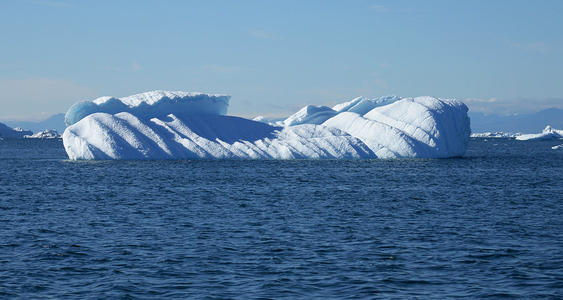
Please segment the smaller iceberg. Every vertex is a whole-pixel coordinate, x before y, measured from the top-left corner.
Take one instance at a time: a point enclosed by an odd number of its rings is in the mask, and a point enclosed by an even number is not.
[[[516,135],[517,137],[517,134],[502,132],[484,132],[482,133],[472,133],[471,136],[473,138],[515,138]]]
[[[561,144],[559,145],[553,146],[552,149],[555,150],[562,150],[563,148],[563,144]]]
[[[544,130],[540,133],[534,134],[524,134],[516,136],[516,140],[522,140],[520,141],[531,140],[553,140],[562,139],[563,137],[563,130],[554,129],[549,125],[547,125]]]
[[[47,129],[33,134],[31,135],[25,135],[24,138],[39,139],[52,139],[61,138],[61,137],[56,130]]]
[[[397,101],[401,99],[400,97],[393,95],[385,96],[373,99],[362,97],[357,97],[350,101],[335,105],[332,109],[338,113],[345,112],[353,112],[358,114],[363,115],[375,108],[381,106],[387,105]]]
[[[159,91],[161,90],[143,93],[121,98],[107,97],[101,97],[91,101],[82,101],[75,104],[68,110],[65,116],[65,122],[67,126],[72,125],[89,115],[93,113],[103,113],[114,114],[122,112],[127,112],[139,117],[164,117],[169,114],[184,115],[206,114],[215,115],[222,115],[226,114],[230,96],[225,95],[196,93],[177,91]]]

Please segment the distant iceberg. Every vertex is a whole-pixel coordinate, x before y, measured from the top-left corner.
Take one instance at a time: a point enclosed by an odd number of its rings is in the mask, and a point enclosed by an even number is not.
[[[301,158],[316,159],[396,158],[405,157],[440,158],[461,156],[465,153],[470,134],[470,125],[465,104],[455,100],[439,99],[430,97],[400,98],[395,96],[373,99],[359,98],[337,105],[332,108],[324,106],[307,106],[288,118],[270,124],[262,117],[252,120],[226,115],[230,96],[180,92],[153,91],[123,98],[105,97],[77,103],[70,108],[65,117],[68,126],[63,135],[63,142],[69,158],[73,160],[94,159],[291,159]]]
[[[543,129],[544,130],[540,133],[534,134],[524,134],[516,136],[517,141],[518,140],[550,140],[563,139],[563,130],[561,130],[555,129],[548,125]]]
[[[518,134],[502,132],[484,132],[482,133],[471,133],[471,137],[474,138],[515,138]]]

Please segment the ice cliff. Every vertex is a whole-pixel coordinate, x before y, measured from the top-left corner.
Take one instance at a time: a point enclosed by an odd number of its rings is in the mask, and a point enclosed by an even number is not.
[[[225,115],[230,96],[180,92],[155,91],[122,98],[104,97],[91,101],[79,102],[70,108],[65,117],[68,126],[63,135],[63,142],[69,159],[201,159],[248,158],[252,159],[337,158],[390,158],[407,157],[440,158],[461,156],[465,153],[470,133],[470,126],[466,105],[457,101],[429,97],[401,98],[395,96],[370,99],[360,97],[333,107],[319,106],[307,106],[285,120],[271,124]]]

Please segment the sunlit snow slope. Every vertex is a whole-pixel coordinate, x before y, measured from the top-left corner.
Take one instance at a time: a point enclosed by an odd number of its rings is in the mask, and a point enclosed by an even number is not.
[[[413,157],[436,158],[460,156],[465,153],[470,133],[469,119],[467,115],[467,108],[462,102],[425,97],[411,98],[385,97],[374,99],[358,98],[331,108],[323,106],[307,106],[276,126],[242,118],[225,115],[230,96],[174,92],[155,91],[122,98],[103,97],[90,102],[79,102],[70,108],[66,116],[68,126],[63,135],[65,149],[70,159],[200,159],[249,158],[253,159],[336,158],[384,158]]]

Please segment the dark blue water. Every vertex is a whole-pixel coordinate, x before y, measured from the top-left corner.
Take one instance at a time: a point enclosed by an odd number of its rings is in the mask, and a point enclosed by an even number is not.
[[[464,158],[436,160],[284,161],[192,161],[68,162],[60,141],[25,140],[0,142],[0,298],[253,298],[464,298],[563,298],[563,151],[550,149],[559,142],[525,142],[503,139],[487,140],[471,140],[469,152]]]

